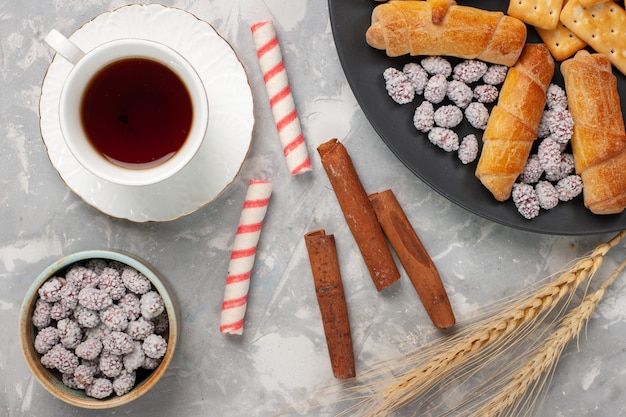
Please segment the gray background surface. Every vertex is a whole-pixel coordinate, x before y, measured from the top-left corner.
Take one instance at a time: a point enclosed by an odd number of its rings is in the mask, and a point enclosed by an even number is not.
[[[344,220],[315,148],[334,136],[345,142],[368,193],[392,188],[440,271],[461,328],[471,322],[483,309],[559,270],[564,264],[611,237],[606,235],[583,237],[537,235],[494,224],[453,205],[413,176],[391,153],[370,126],[358,106],[342,72],[333,41],[326,3],[322,0],[163,1],[165,5],[181,8],[210,23],[233,47],[247,71],[255,99],[256,124],[250,152],[236,181],[210,205],[173,222],[139,224],[103,215],[67,188],[49,161],[39,127],[39,100],[42,81],[54,53],[42,41],[52,27],[68,35],[100,13],[128,4],[121,1],[24,0],[0,2],[0,284],[0,322],[4,334],[0,341],[0,416],[108,416],[121,415],[242,416],[275,414],[333,381],[303,238],[305,232],[321,227],[336,237],[350,315],[358,372],[374,364],[415,349],[440,335],[432,326],[404,272],[401,281],[381,294],[376,292]],[[85,411],[65,404],[49,395],[32,376],[21,354],[17,331],[18,315],[23,296],[39,272],[62,255],[91,248],[119,248],[148,259],[173,286],[180,309],[180,344],[170,369],[153,391],[125,407],[108,411]],[[547,394],[541,416],[609,416],[626,414],[623,395],[626,385],[626,281],[621,279],[608,291],[578,343],[572,343],[565,352]],[[231,247],[247,185],[250,178],[270,179],[275,187],[258,248],[243,337],[228,337],[218,333],[220,310]],[[250,32],[250,25],[264,19],[274,20],[313,165],[312,173],[295,177],[288,174],[276,132]],[[606,259],[603,276],[625,256],[622,243]],[[305,410],[302,415],[331,415],[338,410]],[[420,415],[419,409],[409,408],[401,415]]]

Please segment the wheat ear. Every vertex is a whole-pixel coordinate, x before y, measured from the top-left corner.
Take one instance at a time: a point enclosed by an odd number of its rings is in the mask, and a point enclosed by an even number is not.
[[[374,391],[369,395],[364,395],[364,399],[340,415],[347,415],[362,407],[366,409],[358,414],[365,416],[377,416],[388,415],[425,394],[441,381],[481,354],[496,350],[510,338],[531,331],[527,328],[544,314],[548,312],[598,270],[602,263],[604,256],[626,235],[626,231],[622,231],[609,241],[599,245],[587,256],[579,259],[572,266],[529,297],[513,305],[494,317],[477,323],[445,343],[442,350],[424,363],[421,358],[425,355],[423,351],[418,350],[402,360],[401,368],[410,368],[397,375],[369,383],[356,389]],[[371,378],[376,378],[381,371],[374,367]]]
[[[479,410],[472,414],[473,417],[492,417],[504,415],[511,415],[531,386],[540,380],[547,372],[555,367],[563,351],[569,342],[579,335],[584,325],[589,319],[603,297],[606,290],[613,282],[626,266],[626,262],[624,260],[606,281],[594,292],[586,296],[580,304],[564,316],[558,328],[537,351],[532,358],[520,367],[518,372],[513,376],[509,383],[502,388],[494,397]]]

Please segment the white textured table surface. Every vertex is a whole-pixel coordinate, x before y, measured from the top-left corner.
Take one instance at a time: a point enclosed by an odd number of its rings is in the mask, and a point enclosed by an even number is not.
[[[212,203],[178,220],[161,223],[137,223],[112,218],[91,207],[66,187],[48,158],[39,127],[39,102],[42,81],[54,53],[42,41],[52,27],[68,35],[101,13],[127,4],[121,1],[24,0],[0,2],[0,187],[0,322],[4,334],[0,341],[0,415],[5,416],[203,416],[269,416],[333,383],[333,379],[302,234],[320,227],[336,237],[348,304],[358,372],[378,362],[412,350],[440,335],[433,328],[404,272],[401,281],[380,294],[376,292],[344,220],[315,148],[335,136],[346,145],[368,192],[392,188],[440,271],[461,328],[470,322],[481,310],[560,269],[564,264],[612,237],[608,235],[582,237],[537,235],[494,224],[453,205],[418,180],[393,156],[365,119],[345,79],[335,49],[326,3],[322,0],[164,1],[165,5],[179,7],[210,23],[234,48],[247,71],[255,99],[256,124],[250,152],[236,181]],[[178,350],[169,371],[154,390],[129,405],[109,411],[86,411],[64,404],[47,393],[32,376],[21,355],[17,331],[18,314],[24,293],[40,271],[62,255],[91,248],[118,248],[137,254],[152,263],[172,285],[179,305],[182,325]],[[579,341],[568,346],[554,375],[540,414],[544,416],[626,416],[623,393],[626,389],[626,279],[620,279],[610,288]],[[274,190],[258,248],[243,337],[232,337],[219,334],[219,316],[231,247],[247,185],[250,178],[264,178],[273,182]],[[250,33],[251,24],[267,19],[274,20],[314,168],[311,173],[294,177],[288,173],[276,133]],[[603,270],[612,270],[625,254],[623,242],[608,255]],[[305,415],[333,415],[338,409],[301,411]],[[400,415],[420,415],[419,409],[408,409]]]

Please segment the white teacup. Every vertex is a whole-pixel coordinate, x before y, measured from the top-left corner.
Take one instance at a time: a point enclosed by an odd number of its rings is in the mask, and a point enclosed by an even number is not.
[[[59,107],[60,126],[65,141],[72,154],[83,167],[101,179],[122,185],[137,186],[153,184],[166,179],[177,173],[194,157],[204,140],[208,123],[208,99],[201,79],[190,63],[176,51],[160,43],[139,39],[123,39],[110,41],[85,52],[54,29],[46,38],[46,43],[73,65],[61,91]],[[122,86],[121,81],[132,79],[134,75],[139,79]],[[115,94],[108,92],[109,84],[114,88]]]

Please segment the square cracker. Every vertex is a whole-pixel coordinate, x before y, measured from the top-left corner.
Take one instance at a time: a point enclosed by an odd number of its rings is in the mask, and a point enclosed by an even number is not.
[[[578,51],[586,46],[586,42],[581,39],[561,23],[559,23],[556,29],[546,29],[536,28],[537,33],[548,48],[553,56],[557,61],[561,61],[570,57]]]
[[[537,28],[550,29],[555,29],[559,22],[559,15],[563,5],[564,0],[510,0],[507,14],[517,18]]]
[[[563,8],[560,18],[562,23],[597,52],[604,54],[619,71],[626,75],[626,38],[624,34],[626,30],[626,10],[613,1],[608,1],[584,8],[578,0],[569,0]]]

